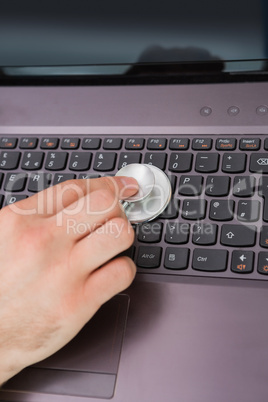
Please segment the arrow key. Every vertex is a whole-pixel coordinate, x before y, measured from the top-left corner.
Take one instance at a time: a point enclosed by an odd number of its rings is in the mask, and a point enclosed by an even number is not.
[[[236,250],[232,252],[232,255],[231,270],[236,273],[250,273],[253,271],[254,263],[254,254],[252,251]]]
[[[257,269],[260,274],[268,275],[268,252],[260,252],[259,255],[258,261],[258,265]]]

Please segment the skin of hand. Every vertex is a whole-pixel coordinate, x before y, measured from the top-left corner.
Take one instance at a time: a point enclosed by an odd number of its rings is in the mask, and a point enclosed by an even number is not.
[[[49,188],[26,199],[4,208],[0,211],[1,230],[0,235],[0,382],[1,385],[24,368],[49,356],[65,345],[75,336],[102,305],[112,297],[129,286],[135,277],[136,267],[132,260],[127,257],[115,257],[131,246],[134,239],[133,229],[127,219],[119,200],[126,198],[136,193],[138,186],[135,179],[124,177],[108,177],[96,179],[68,181]]]

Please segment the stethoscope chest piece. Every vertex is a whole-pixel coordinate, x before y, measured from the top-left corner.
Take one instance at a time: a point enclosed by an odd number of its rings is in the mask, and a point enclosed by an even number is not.
[[[117,172],[116,176],[123,176],[134,177],[137,181],[139,185],[139,191],[133,196],[128,199],[125,199],[122,203],[128,218],[131,223],[139,223],[151,221],[161,214],[167,206],[171,198],[171,194],[172,194],[170,181],[164,172],[158,168],[152,165],[143,164],[128,164]]]

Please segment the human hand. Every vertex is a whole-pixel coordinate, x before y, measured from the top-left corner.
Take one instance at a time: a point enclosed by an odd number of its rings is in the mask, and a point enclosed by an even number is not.
[[[136,270],[134,263],[127,257],[114,257],[132,245],[134,238],[134,233],[118,200],[131,196],[138,190],[137,183],[133,178],[119,177],[109,177],[97,179],[69,181],[50,188],[24,200],[4,208],[0,212],[0,357],[0,385],[26,367],[48,357],[70,341],[103,304],[113,296],[128,287],[134,278]]]

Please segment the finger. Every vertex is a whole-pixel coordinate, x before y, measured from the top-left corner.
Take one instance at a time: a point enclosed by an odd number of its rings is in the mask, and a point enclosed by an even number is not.
[[[48,188],[26,199],[13,204],[9,206],[13,211],[19,214],[28,216],[32,215],[46,217],[54,215],[65,208],[74,203],[80,201],[78,200],[91,192],[102,189],[107,189],[114,193],[118,199],[123,199],[135,194],[138,190],[138,185],[136,179],[129,177],[119,177],[104,177],[96,179],[88,179],[70,180]]]
[[[82,275],[87,275],[117,255],[131,246],[134,240],[134,231],[127,219],[117,217],[107,222],[89,235],[76,243],[73,248],[70,255],[70,266],[75,272],[80,271]]]

